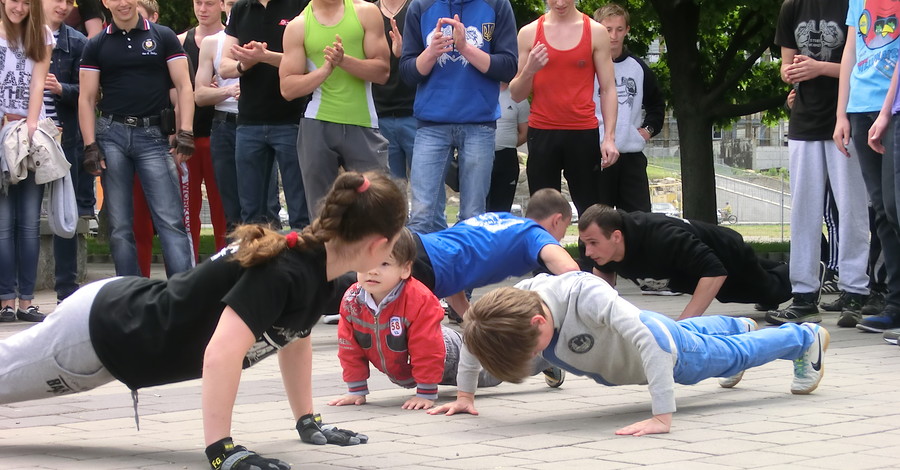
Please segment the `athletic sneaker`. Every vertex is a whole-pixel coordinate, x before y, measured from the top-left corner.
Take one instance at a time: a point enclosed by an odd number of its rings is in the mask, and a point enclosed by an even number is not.
[[[11,306],[7,306],[0,309],[0,322],[14,322],[16,319],[16,312]]]
[[[323,324],[324,323],[328,325],[336,325],[338,324],[340,319],[340,315],[338,314],[331,314],[327,315],[322,315],[323,320]]]
[[[29,322],[43,322],[46,316],[43,313],[39,312],[39,307],[35,305],[31,305],[24,310],[21,309],[17,309],[16,316],[18,320]]]
[[[840,292],[838,286],[836,279],[832,278],[823,282],[821,288],[821,294],[832,294]]]
[[[550,367],[550,368],[543,370],[545,381],[549,387],[554,388],[558,388],[562,385],[565,380],[566,375],[565,371],[557,367]]]
[[[682,293],[670,290],[668,286],[669,282],[667,279],[663,280],[659,280],[646,278],[638,281],[642,295],[674,296],[682,295]]]
[[[884,331],[883,335],[883,339],[887,342],[894,345],[898,344],[898,338],[900,338],[900,328],[893,329]]]
[[[780,325],[786,323],[793,323],[797,324],[806,322],[819,323],[822,319],[816,306],[818,299],[818,293],[810,293],[798,294],[794,293],[792,304],[786,308],[781,310],[769,311],[765,316],[766,321],[771,324]]]
[[[818,305],[822,310],[830,312],[839,312],[843,310],[845,305],[847,301],[847,296],[851,294],[842,290],[839,295],[836,299],[831,302],[822,302]]]
[[[791,392],[794,394],[804,395],[813,392],[818,386],[824,373],[824,353],[827,349],[830,341],[830,334],[825,328],[813,323],[803,323],[802,326],[810,329],[814,337],[813,342],[800,358],[794,360],[794,377],[791,387]]]
[[[844,304],[839,318],[836,324],[840,327],[847,327],[851,328],[857,325],[862,319],[862,315],[861,310],[866,296],[861,294],[847,293],[842,293],[844,300]]]
[[[718,382],[721,388],[732,388],[738,384],[741,380],[745,371],[741,371],[736,374],[732,376],[723,378],[719,378]],[[743,320],[747,325],[747,332],[754,331],[758,329],[758,325],[756,321],[750,318],[744,317],[739,319]]]
[[[867,300],[861,309],[861,313],[864,315],[878,315],[882,311],[883,311],[886,305],[883,292],[871,291]]]
[[[781,304],[769,304],[757,303],[755,304],[754,305],[754,310],[762,312],[767,312],[777,310],[780,305]]]
[[[451,307],[448,305],[446,312],[449,321],[454,322],[457,324],[461,324],[463,322],[463,318]]]
[[[864,319],[856,325],[857,329],[868,332],[882,333],[887,330],[898,328],[900,328],[900,313],[896,313],[892,310],[885,309],[881,314],[868,317]]]

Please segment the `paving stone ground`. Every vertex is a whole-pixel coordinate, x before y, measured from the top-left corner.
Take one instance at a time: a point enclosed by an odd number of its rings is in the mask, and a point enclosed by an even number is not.
[[[900,347],[888,345],[879,336],[835,327],[836,314],[825,314],[824,324],[831,333],[831,345],[825,357],[826,374],[818,390],[810,396],[790,395],[792,363],[780,360],[748,371],[736,389],[721,389],[713,379],[691,386],[675,386],[679,406],[671,433],[638,438],[614,436],[615,429],[650,416],[650,400],[645,386],[603,387],[590,380],[569,375],[561,389],[549,389],[539,377],[479,391],[476,405],[481,415],[437,416],[399,409],[412,392],[397,388],[374,370],[367,404],[359,407],[329,407],[326,402],[346,391],[336,353],[336,327],[322,324],[314,330],[314,403],[327,422],[370,435],[370,444],[349,447],[313,446],[298,441],[274,358],[245,371],[234,412],[233,435],[237,443],[292,463],[295,469],[568,469],[815,469],[883,469],[900,467]],[[135,427],[131,397],[127,388],[116,382],[79,395],[0,406],[0,469],[205,469],[199,380],[140,390],[140,432]],[[689,297],[643,296],[631,285],[620,285],[622,296],[640,307],[676,317]],[[749,305],[713,304],[711,313],[753,317],[763,325],[762,315]],[[56,299],[51,291],[43,291],[36,298],[44,311],[52,311]],[[0,325],[0,337],[6,337],[29,326],[19,322]],[[91,264],[91,280],[110,275],[112,266]],[[441,387],[439,404],[454,399],[455,387]]]

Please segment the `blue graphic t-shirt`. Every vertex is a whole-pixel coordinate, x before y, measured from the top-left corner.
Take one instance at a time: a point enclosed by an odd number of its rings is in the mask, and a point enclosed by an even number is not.
[[[514,216],[508,213],[485,213],[461,222],[447,229],[419,236],[434,269],[435,284],[434,292],[437,297],[445,297],[470,288],[476,288],[499,282],[511,276],[519,276],[540,267],[539,254],[544,246],[558,243],[549,232],[532,220]]]
[[[898,37],[900,33],[898,26],[898,12],[900,12],[900,3],[895,0],[850,0],[846,24],[856,29],[856,61],[852,69],[850,81],[850,91],[847,109],[849,113],[876,112],[880,110],[888,89],[892,75],[898,59]]]

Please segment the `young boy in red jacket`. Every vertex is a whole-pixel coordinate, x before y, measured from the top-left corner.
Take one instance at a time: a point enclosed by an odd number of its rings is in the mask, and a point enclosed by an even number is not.
[[[400,234],[389,259],[370,271],[357,273],[358,281],[347,290],[341,303],[338,332],[339,344],[338,356],[343,369],[343,378],[348,386],[348,394],[327,403],[336,406],[365,404],[368,392],[369,364],[386,374],[392,382],[406,388],[416,388],[416,394],[402,405],[403,409],[417,410],[431,408],[438,395],[438,385],[455,385],[462,341],[460,333],[440,324],[445,313],[435,295],[423,284],[411,276],[412,264],[416,257],[417,250],[414,238],[407,229]],[[478,387],[496,386],[501,381],[483,371],[478,380]],[[550,364],[540,358],[534,361],[533,376],[551,368]],[[562,371],[547,371],[558,378],[556,382],[547,381],[552,388],[562,384]]]

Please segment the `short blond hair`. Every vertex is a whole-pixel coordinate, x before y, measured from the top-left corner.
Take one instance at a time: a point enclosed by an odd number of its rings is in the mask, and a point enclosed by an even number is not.
[[[154,14],[160,14],[160,8],[159,3],[155,0],[138,0],[137,4],[145,9],[150,16]],[[150,18],[144,18],[149,19]]]
[[[534,315],[544,315],[543,302],[537,293],[510,287],[504,287],[489,292],[472,304],[465,316],[464,342],[469,350],[489,373],[502,381],[518,383],[533,373],[532,359],[538,342],[539,330],[531,321]]]

